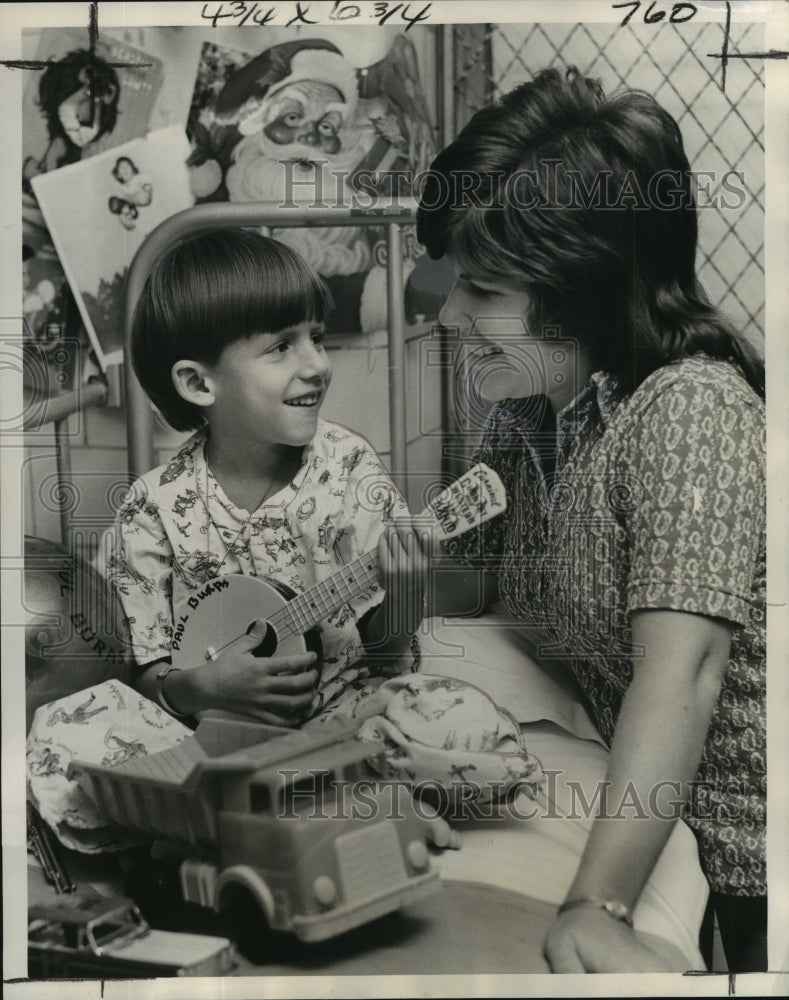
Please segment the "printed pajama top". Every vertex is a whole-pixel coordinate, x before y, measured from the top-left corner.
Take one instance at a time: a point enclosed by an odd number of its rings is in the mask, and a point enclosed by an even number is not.
[[[205,461],[206,431],[197,431],[168,463],[139,478],[118,513],[114,529],[105,536],[107,574],[116,590],[129,623],[135,659],[140,666],[170,656],[175,621],[188,611],[188,599],[216,576],[236,573],[277,581],[299,594],[377,545],[385,521],[408,510],[372,447],[365,439],[340,425],[320,420],[315,437],[305,449],[301,466],[294,480],[251,514],[235,506],[225,495]],[[383,591],[375,584],[333,613],[319,626],[323,649],[323,669],[319,690],[309,714],[315,714],[356,680],[370,675],[359,659],[364,653],[356,622],[383,599]]]

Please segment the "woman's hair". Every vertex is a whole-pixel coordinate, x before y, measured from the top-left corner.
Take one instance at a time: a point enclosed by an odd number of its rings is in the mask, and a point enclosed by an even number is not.
[[[206,421],[202,408],[184,400],[175,389],[171,374],[172,367],[178,360],[189,359],[215,365],[226,346],[253,333],[274,332],[308,320],[322,322],[329,309],[328,291],[320,278],[298,254],[281,243],[246,229],[208,229],[180,240],[163,253],[148,276],[136,306],[131,329],[131,360],[141,385],[170,424],[177,430],[196,429]]]
[[[558,325],[566,336],[579,338],[596,367],[614,374],[630,390],[660,366],[698,352],[734,361],[757,392],[764,395],[764,367],[757,353],[709,301],[696,275],[697,219],[692,177],[677,123],[648,93],[630,90],[606,97],[599,84],[570,67],[564,74],[549,68],[475,115],[457,138],[436,157],[422,187],[416,234],[435,260],[450,250],[465,269],[483,278],[522,282],[531,300],[530,328]]]
[[[120,181],[119,170],[121,163],[126,162],[130,167],[135,175],[139,173],[139,170],[129,156],[120,156],[117,160],[113,169],[112,173],[116,180]]]

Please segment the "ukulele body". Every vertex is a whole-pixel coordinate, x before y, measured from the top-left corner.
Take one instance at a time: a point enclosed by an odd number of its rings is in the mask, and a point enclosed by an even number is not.
[[[321,637],[317,627],[304,634],[279,634],[271,619],[281,619],[288,603],[297,596],[293,590],[282,582],[241,575],[226,575],[209,582],[214,587],[206,586],[191,600],[197,604],[183,615],[176,624],[173,642],[172,663],[180,669],[188,669],[200,666],[210,661],[235,639],[247,633],[257,619],[266,622],[267,630],[264,639],[254,651],[254,655],[267,657],[302,654],[311,650],[318,655],[317,668],[320,674],[322,655]]]

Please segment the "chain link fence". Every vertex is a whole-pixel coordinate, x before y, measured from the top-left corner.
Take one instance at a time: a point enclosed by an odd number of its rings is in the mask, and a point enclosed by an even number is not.
[[[680,124],[691,168],[699,174],[699,274],[710,296],[759,349],[763,349],[765,283],[764,266],[764,84],[762,60],[731,59],[723,91],[721,60],[708,54],[722,52],[724,24],[695,22],[678,25],[618,24],[485,24],[457,26],[454,30],[454,127],[458,131],[475,111],[533,76],[541,68],[574,65],[585,75],[599,79],[606,93],[623,86],[649,91]],[[729,42],[729,53],[765,51],[763,24],[732,24]]]

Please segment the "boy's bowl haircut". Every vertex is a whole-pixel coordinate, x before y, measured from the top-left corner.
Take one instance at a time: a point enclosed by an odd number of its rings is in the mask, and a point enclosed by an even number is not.
[[[306,321],[323,322],[332,304],[326,287],[320,277],[295,251],[275,240],[245,228],[208,229],[186,237],[167,249],[155,264],[144,285],[134,313],[131,336],[131,359],[141,386],[171,426],[180,431],[195,430],[205,422],[201,408],[183,399],[172,384],[171,369],[177,361],[187,358],[215,365],[227,345],[254,333],[275,331]]]

